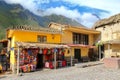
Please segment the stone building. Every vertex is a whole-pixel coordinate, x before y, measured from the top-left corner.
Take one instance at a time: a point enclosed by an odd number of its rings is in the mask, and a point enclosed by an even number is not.
[[[108,18],[103,19],[95,23],[93,27],[95,29],[98,31],[101,31],[100,41],[99,42],[103,44],[100,46],[101,50],[100,52],[104,52],[104,57],[116,57],[120,56],[120,14],[117,14]]]

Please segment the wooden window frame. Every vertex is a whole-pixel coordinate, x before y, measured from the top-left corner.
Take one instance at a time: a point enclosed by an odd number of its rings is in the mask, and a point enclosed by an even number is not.
[[[87,34],[77,33],[73,33],[73,44],[80,44],[89,45],[89,35]]]
[[[47,36],[39,35],[37,37],[37,41],[41,43],[46,43],[47,41]]]

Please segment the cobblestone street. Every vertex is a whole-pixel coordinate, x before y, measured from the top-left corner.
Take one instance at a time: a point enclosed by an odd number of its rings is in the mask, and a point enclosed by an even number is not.
[[[23,76],[17,76],[12,74],[8,74],[1,76],[0,75],[0,80],[120,80],[120,70],[118,69],[109,69],[105,68],[103,64],[100,64],[102,65],[98,65],[89,67],[82,68],[74,67],[68,67],[55,70],[44,70],[28,73],[24,73]]]

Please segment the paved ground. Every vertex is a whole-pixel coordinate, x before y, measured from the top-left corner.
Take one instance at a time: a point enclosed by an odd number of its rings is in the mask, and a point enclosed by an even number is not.
[[[0,80],[120,80],[120,69],[109,69],[105,68],[103,64],[100,65],[92,66],[83,68],[75,67],[71,67],[63,68],[55,70],[45,70],[39,71],[28,73],[23,74],[23,76],[17,76],[9,74],[1,76],[0,74]]]

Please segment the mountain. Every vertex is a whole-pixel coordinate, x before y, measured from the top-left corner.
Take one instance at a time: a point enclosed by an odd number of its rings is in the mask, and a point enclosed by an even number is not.
[[[0,39],[5,38],[5,29],[11,26],[22,25],[30,25],[34,27],[38,26],[47,27],[50,22],[54,22],[62,24],[69,24],[75,26],[80,26],[81,24],[77,22],[76,21],[61,15],[57,15],[53,14],[49,16],[38,16],[34,14],[28,10],[23,8],[21,5],[17,4],[8,4],[1,0],[0,1]]]

